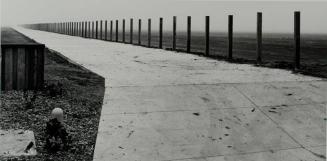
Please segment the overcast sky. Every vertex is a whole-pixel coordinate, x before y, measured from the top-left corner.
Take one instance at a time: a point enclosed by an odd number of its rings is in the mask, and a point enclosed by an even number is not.
[[[317,1],[313,2],[297,1],[269,1],[265,0],[261,1],[248,1],[244,0],[234,1],[204,0],[1,0],[1,26],[10,25],[32,23],[70,21],[103,20],[108,20],[136,18],[142,18],[145,24],[147,18],[153,18],[153,29],[156,29],[158,25],[158,17],[164,17],[164,29],[169,30],[172,28],[172,16],[177,16],[178,21],[178,29],[185,29],[186,16],[192,16],[192,30],[204,30],[204,16],[210,16],[211,26],[211,30],[220,31],[227,31],[227,17],[230,13],[234,15],[234,25],[235,31],[240,31],[251,32],[256,30],[256,12],[260,11],[263,12],[263,28],[264,32],[292,32],[293,28],[293,12],[297,10],[301,11],[302,33],[327,33],[327,23],[326,19],[327,13],[327,1]]]

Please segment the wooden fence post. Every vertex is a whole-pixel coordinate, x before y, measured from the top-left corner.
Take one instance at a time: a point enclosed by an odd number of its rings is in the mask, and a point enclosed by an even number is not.
[[[82,32],[82,37],[85,37],[84,30],[85,32],[85,26],[83,21],[80,23],[82,23],[82,27],[81,34]]]
[[[77,22],[74,22],[74,36],[77,36]]]
[[[205,25],[205,41],[206,39],[205,43],[206,41],[205,54],[207,56],[209,56],[210,52],[209,54],[210,50],[210,38],[209,40],[210,36],[210,17],[208,16],[206,16]]]
[[[228,18],[228,59],[231,60],[233,59],[233,15],[229,15]]]
[[[72,36],[76,36],[76,22],[72,22]]]
[[[125,19],[123,19],[122,24],[122,42],[125,43]]]
[[[116,42],[118,42],[118,20],[116,20]]]
[[[133,18],[131,18],[130,21],[130,44],[133,44]]]
[[[78,36],[81,37],[82,37],[82,31],[81,33],[82,29],[82,25],[81,22],[78,22],[79,24]]]
[[[142,20],[140,18],[139,20],[138,23],[139,21],[138,26],[138,45],[141,45],[141,24]]]
[[[80,22],[77,22],[77,36],[80,36]]]
[[[82,32],[84,39],[86,36],[85,32],[86,28],[85,21],[82,21],[83,28]]]
[[[177,20],[176,16],[173,16],[173,45],[172,50],[176,50],[176,26]]]
[[[105,20],[105,40],[107,41],[108,40],[107,35],[107,28],[108,30],[107,26],[108,28],[107,24],[107,20]]]
[[[80,36],[83,37],[83,30],[84,32],[83,28],[84,30],[83,22],[80,22]]]
[[[103,27],[102,29],[103,23],[102,19],[101,21],[100,19],[100,40],[104,39],[102,37],[103,32],[102,34],[103,31]]]
[[[259,12],[257,14],[257,62],[259,65],[262,61],[262,55],[261,57],[262,53],[262,14],[263,13]]]
[[[82,37],[82,31],[83,27],[82,29],[82,24],[83,23],[79,22],[79,36]]]
[[[74,36],[74,22],[71,22],[71,35]]]
[[[148,47],[151,47],[151,20],[149,17],[148,22]]]
[[[81,23],[79,22],[77,22],[77,36],[80,36],[81,30],[80,32],[81,28]]]
[[[94,38],[95,37],[94,32],[94,21],[92,21],[92,38]]]
[[[110,24],[110,41],[113,41],[113,21],[111,19]]]
[[[79,22],[76,22],[76,36],[79,36]]]
[[[81,37],[84,37],[84,32],[85,26],[84,28],[84,23],[85,22],[81,21]]]
[[[297,11],[295,12],[294,13],[294,41],[295,49],[294,53],[295,55],[294,64],[295,70],[298,70],[300,67],[300,37],[301,39],[300,34],[300,13],[301,12]]]
[[[162,45],[163,33],[163,18],[160,18],[159,21],[159,48],[162,49]]]
[[[191,16],[188,16],[187,19],[187,53],[190,53],[191,43]]]
[[[72,35],[72,22],[69,22],[69,35]]]
[[[79,22],[76,22],[76,36],[79,36]]]
[[[76,22],[76,36],[79,36],[79,22]]]
[[[98,39],[98,21],[96,21],[95,34],[95,38]]]
[[[84,24],[85,24],[85,28],[84,33],[86,39],[87,37],[87,32],[88,26],[87,25],[87,21],[85,21]]]
[[[88,37],[91,38],[91,22],[89,20],[88,25]]]

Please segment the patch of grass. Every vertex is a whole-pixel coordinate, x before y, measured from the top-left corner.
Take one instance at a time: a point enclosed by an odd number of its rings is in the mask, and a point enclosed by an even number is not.
[[[93,159],[93,155],[96,139],[102,104],[104,95],[104,78],[69,62],[54,52],[47,50],[46,54],[45,71],[45,84],[46,88],[42,91],[37,92],[29,91],[12,91],[1,93],[0,99],[1,103],[0,114],[0,129],[22,129],[34,131],[36,140],[36,148],[38,153],[37,156],[13,158],[0,158],[0,160],[25,160],[42,161],[46,160],[53,161],[83,160],[88,161]],[[50,118],[50,113],[52,109],[58,107],[64,109],[65,119],[65,126],[68,132],[72,137],[72,147],[67,151],[60,151],[56,153],[50,153],[44,148],[45,142],[45,131],[46,123]]]

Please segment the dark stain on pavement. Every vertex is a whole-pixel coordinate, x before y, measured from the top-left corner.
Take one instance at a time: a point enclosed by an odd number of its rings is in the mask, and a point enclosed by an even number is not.
[[[134,132],[134,130],[130,131],[130,132],[127,137],[128,139]]]
[[[205,102],[210,102],[210,99],[209,99],[205,97],[201,97],[201,99]]]
[[[193,113],[193,115],[198,116],[201,114],[197,112],[195,113]]]

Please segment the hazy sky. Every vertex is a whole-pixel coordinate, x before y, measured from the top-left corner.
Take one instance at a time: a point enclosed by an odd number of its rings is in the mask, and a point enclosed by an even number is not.
[[[204,16],[210,16],[211,26],[211,30],[220,31],[227,31],[227,17],[230,13],[234,15],[234,25],[235,31],[256,31],[256,12],[260,11],[263,12],[263,28],[264,32],[292,32],[293,28],[293,12],[297,10],[301,11],[302,33],[327,33],[327,1],[283,1],[270,1],[266,0],[260,1],[248,1],[244,0],[234,1],[204,0],[1,0],[1,25],[10,25],[32,23],[70,21],[103,20],[108,20],[136,18],[142,18],[144,23],[146,23],[148,18],[152,18],[153,29],[157,29],[159,16],[164,18],[164,29],[169,31],[172,27],[172,16],[177,16],[178,29],[186,29],[186,16],[192,16],[192,30],[204,30]],[[146,24],[144,24],[144,28],[146,28]]]

